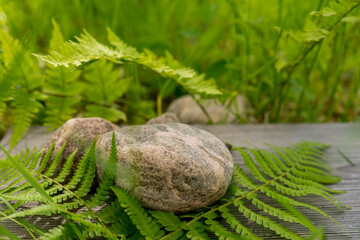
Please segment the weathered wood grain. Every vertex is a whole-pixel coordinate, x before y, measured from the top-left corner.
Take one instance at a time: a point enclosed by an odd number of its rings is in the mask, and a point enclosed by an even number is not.
[[[201,125],[197,127],[207,130],[217,136],[224,141],[239,146],[247,146],[249,143],[260,147],[264,147],[263,143],[270,143],[285,146],[302,140],[319,141],[325,143],[332,144],[331,148],[327,150],[326,155],[330,160],[329,164],[343,180],[339,183],[331,185],[331,189],[346,190],[347,193],[336,195],[338,199],[353,209],[342,212],[336,208],[325,200],[318,197],[307,197],[305,202],[315,205],[328,214],[341,224],[352,235],[350,236],[333,222],[315,212],[308,210],[304,211],[305,215],[311,219],[317,226],[323,226],[327,239],[360,239],[360,128],[359,124],[333,124],[280,124],[258,125]],[[51,133],[48,133],[44,127],[33,127],[30,131],[13,150],[12,153],[15,153],[26,148],[41,147],[48,138]],[[240,219],[246,223],[248,227],[255,229],[259,235],[266,239],[280,239],[266,229],[260,227],[239,216]],[[59,224],[59,220],[47,218],[31,217],[39,225],[47,224],[47,228],[52,228]],[[298,232],[307,235],[306,229],[298,225],[290,225],[286,223],[283,225]],[[24,230],[17,227],[13,222],[6,222],[5,226],[15,232],[24,234]],[[344,153],[356,166],[352,166],[338,153],[338,149]],[[10,136],[10,132],[2,139],[1,144],[8,147]],[[242,166],[242,161],[238,154],[234,154],[234,161]],[[26,239],[25,235],[22,235],[22,239]],[[0,151],[0,157],[4,156]],[[268,198],[264,197],[270,203]]]

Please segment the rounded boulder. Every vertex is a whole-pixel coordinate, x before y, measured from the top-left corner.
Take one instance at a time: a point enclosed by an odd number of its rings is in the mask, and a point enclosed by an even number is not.
[[[156,124],[124,127],[115,131],[117,154],[117,166],[115,184],[129,191],[144,207],[157,210],[169,211],[177,213],[183,213],[213,204],[224,195],[231,181],[233,170],[233,157],[223,142],[210,133],[184,124],[173,123],[171,124]],[[104,173],[105,166],[111,147],[112,131],[99,137],[95,148],[97,173],[100,179]]]
[[[87,149],[91,144],[95,138],[96,135],[100,135],[113,130],[117,129],[118,127],[105,119],[99,118],[93,117],[95,118],[77,118],[71,119],[64,123],[61,127],[57,129],[45,144],[43,153],[45,154],[50,148],[53,142],[55,142],[54,149],[52,153],[51,158],[53,158],[58,151],[65,142],[66,141],[67,143],[62,154],[59,162],[58,167],[55,171],[55,176],[59,173],[67,158],[73,151],[78,150],[73,160],[73,165],[71,171],[72,174],[77,166],[81,158]],[[49,161],[46,166],[46,168],[50,165],[51,161]]]

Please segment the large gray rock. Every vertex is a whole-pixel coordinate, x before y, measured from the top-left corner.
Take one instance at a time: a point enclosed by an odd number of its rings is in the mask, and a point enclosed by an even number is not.
[[[229,185],[232,177],[233,167],[233,157],[222,141],[206,131],[179,123],[169,124],[145,125],[125,127],[115,131],[117,150],[117,171],[115,181],[115,185],[126,189],[145,207],[158,210],[171,211],[177,213],[182,213],[193,210],[212,204],[222,197]],[[102,177],[111,146],[112,131],[99,137],[96,147],[96,163],[98,178]]]
[[[182,123],[193,124],[204,124],[208,122],[208,118],[207,117],[197,103],[193,99],[190,95],[185,95],[173,101],[169,106],[167,111],[175,114]],[[245,113],[245,100],[243,96],[239,94],[236,98],[236,105],[234,104],[231,105],[231,112],[224,106],[227,106],[228,102],[225,103],[223,107],[217,100],[213,99],[200,100],[204,107],[209,114],[214,124],[215,123],[236,123],[236,115],[233,113],[238,113],[241,115]]]
[[[54,150],[51,157],[53,158],[58,150],[59,150],[65,141],[68,141],[59,162],[58,167],[55,172],[57,175],[61,170],[61,168],[65,162],[67,157],[76,149],[78,150],[74,158],[74,162],[71,173],[73,173],[77,166],[81,158],[87,149],[91,144],[95,138],[96,134],[100,135],[118,128],[117,126],[106,120],[101,118],[76,118],[66,121],[61,127],[57,129],[45,144],[44,147],[44,154],[48,151],[53,141],[55,141]],[[49,166],[51,161],[48,162],[47,167]]]

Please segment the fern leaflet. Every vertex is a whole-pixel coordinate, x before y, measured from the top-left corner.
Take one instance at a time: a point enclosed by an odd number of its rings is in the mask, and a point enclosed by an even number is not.
[[[214,80],[205,80],[203,75],[197,75],[194,70],[182,67],[173,68],[166,64],[165,63],[165,59],[159,58],[149,52],[138,53],[134,48],[127,45],[108,28],[108,36],[109,42],[116,48],[114,49],[109,47],[96,41],[86,30],[81,36],[76,38],[78,42],[68,42],[60,46],[57,51],[50,51],[50,54],[46,56],[38,55],[34,55],[39,58],[55,66],[63,66],[68,67],[71,65],[80,66],[86,63],[93,61],[104,59],[117,63],[136,63],[152,70],[156,72],[165,78],[174,80],[192,94],[198,94],[215,96],[223,94],[221,92],[217,87]]]

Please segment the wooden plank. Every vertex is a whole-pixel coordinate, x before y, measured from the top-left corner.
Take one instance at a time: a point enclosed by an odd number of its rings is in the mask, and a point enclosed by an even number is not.
[[[342,177],[344,181],[330,186],[334,189],[349,191],[347,193],[336,196],[339,200],[352,207],[352,210],[340,211],[322,198],[314,197],[307,198],[306,202],[317,206],[328,214],[345,227],[345,228],[351,235],[350,237],[334,223],[326,218],[312,211],[305,210],[305,215],[307,216],[319,226],[323,226],[327,239],[360,239],[360,170],[360,128],[359,124],[346,124],[333,123],[329,124],[279,124],[257,125],[201,125],[197,127],[207,130],[217,136],[224,141],[229,142],[238,146],[248,146],[249,143],[260,147],[264,147],[263,143],[270,143],[285,146],[302,140],[317,141],[333,145],[325,154],[330,160],[329,165],[335,169],[335,173]],[[19,143],[17,147],[13,149],[12,153],[15,153],[28,147],[31,148],[35,146],[40,147],[45,143],[51,133],[48,133],[44,127],[33,127],[30,131]],[[278,239],[278,237],[259,227],[255,224],[248,222],[247,225],[266,239]],[[36,218],[37,224],[42,225],[43,223],[47,224],[47,228],[55,227],[60,222],[47,218]],[[285,226],[301,233],[306,234],[306,230],[296,225],[290,225],[285,222]],[[6,223],[7,227],[19,233],[24,233],[23,229],[18,228],[12,223]],[[356,166],[351,166],[339,153],[337,149],[343,152]],[[8,146],[10,136],[9,132],[0,143]],[[234,154],[234,161],[242,166],[242,160],[238,154]],[[246,223],[247,220],[240,216],[238,217]],[[24,234],[22,239],[26,239]],[[1,158],[4,154],[0,153]]]

